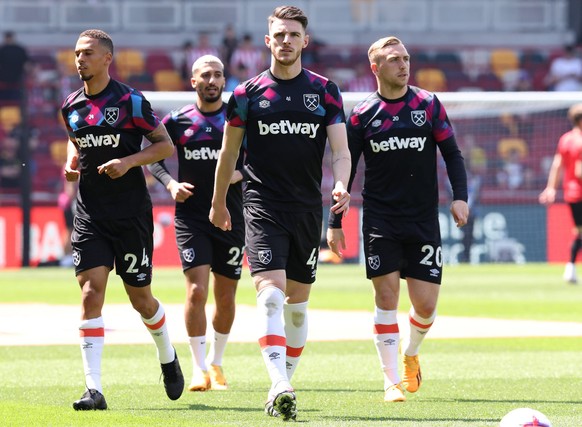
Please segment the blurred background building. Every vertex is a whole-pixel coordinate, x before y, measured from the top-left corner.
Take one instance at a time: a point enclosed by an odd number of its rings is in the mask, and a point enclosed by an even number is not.
[[[282,1],[252,0],[1,0],[0,5],[0,28],[2,32],[13,32],[16,40],[28,53],[24,99],[0,98],[0,207],[18,208],[26,204],[27,196],[32,206],[56,206],[62,183],[61,174],[67,138],[58,112],[64,97],[81,85],[74,67],[73,49],[79,33],[87,28],[100,28],[112,35],[116,49],[112,75],[142,91],[191,91],[187,76],[193,57],[206,52],[218,53],[225,61],[231,84],[249,77],[252,67],[267,68],[268,53],[263,41],[267,28],[267,17]],[[372,42],[387,35],[396,35],[403,40],[411,54],[411,83],[441,93],[548,92],[559,88],[553,69],[567,61],[581,61],[582,33],[582,0],[297,0],[290,3],[301,7],[309,17],[310,46],[304,54],[304,65],[333,79],[344,92],[358,92],[354,99],[374,90],[375,83],[367,67],[367,49]],[[545,110],[523,108],[543,101],[526,101],[508,108],[503,102],[483,104],[478,113],[465,105],[454,109],[445,96],[445,106],[450,106],[458,138],[471,167],[480,175],[482,213],[495,212],[498,205],[525,205],[538,208],[536,197],[543,187],[558,137],[569,127],[565,113],[569,103],[554,104]],[[152,194],[157,204],[171,205],[166,192],[157,188],[152,179]],[[488,226],[478,223],[475,229],[478,244]],[[546,249],[526,259],[548,259]],[[499,244],[486,250],[490,258],[504,246]],[[6,264],[0,242],[0,267]],[[441,196],[445,204],[449,193],[443,188]],[[32,258],[41,259],[43,254],[32,254]],[[160,116],[168,112],[159,107]],[[0,238],[3,230],[0,214]],[[4,238],[12,231],[5,229]]]

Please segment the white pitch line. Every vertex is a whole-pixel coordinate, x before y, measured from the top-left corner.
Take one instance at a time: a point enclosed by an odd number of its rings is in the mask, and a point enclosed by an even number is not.
[[[31,304],[0,304],[0,346],[17,345],[67,345],[78,344],[78,327],[81,307],[66,305]],[[427,338],[431,339],[446,338],[482,338],[537,337],[556,336],[563,337],[582,336],[582,323],[461,317],[438,316]],[[308,309],[309,331],[308,341],[372,340],[373,313],[362,311],[337,311]],[[142,323],[139,314],[128,304],[106,305],[102,311],[106,329],[105,340],[107,344],[128,344],[151,343],[151,337]],[[256,308],[239,304],[229,342],[257,342],[258,336],[256,325]],[[183,319],[184,307],[180,304],[165,304],[166,318],[171,339],[173,343],[188,342]],[[407,314],[402,312],[399,316],[400,333],[405,333],[408,327]],[[211,314],[214,306],[208,305],[207,310],[208,325],[211,329]]]

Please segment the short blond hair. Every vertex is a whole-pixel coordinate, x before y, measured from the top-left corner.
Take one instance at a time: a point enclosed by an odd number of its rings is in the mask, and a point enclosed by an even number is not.
[[[388,46],[402,44],[401,40],[394,36],[389,36],[380,39],[373,43],[368,50],[368,56],[370,63],[378,63],[379,57],[379,52],[384,48]]]
[[[582,127],[579,123],[582,119],[582,103],[578,104],[576,104],[570,107],[568,111],[568,118],[572,124],[573,126]]]
[[[213,55],[204,55],[200,57],[193,63],[191,71],[192,75],[205,64],[209,64],[214,63],[219,64],[222,70],[224,70],[224,66],[221,60],[217,57]]]

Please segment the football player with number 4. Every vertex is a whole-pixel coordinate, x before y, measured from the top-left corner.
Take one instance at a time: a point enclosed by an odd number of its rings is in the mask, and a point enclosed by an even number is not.
[[[272,383],[265,407],[266,414],[287,420],[296,418],[296,396],[290,381],[298,363],[307,338],[307,304],[312,284],[315,280],[322,227],[322,203],[321,186],[323,157],[327,139],[331,147],[334,184],[332,210],[340,216],[347,210],[350,198],[346,188],[351,164],[346,132],[342,98],[338,86],[326,78],[302,68],[300,55],[310,40],[306,34],[307,18],[300,9],[292,6],[279,6],[268,19],[269,34],[265,36],[265,43],[271,52],[271,65],[269,69],[236,87],[227,107],[227,124],[218,163],[210,219],[213,224],[223,230],[231,230],[231,216],[226,204],[226,196],[241,144],[245,138],[245,183],[243,208],[246,230],[246,245],[251,273],[256,289],[259,314],[259,345]],[[328,232],[329,247],[338,255],[344,246],[343,232],[340,228]]]
[[[376,347],[384,374],[384,400],[388,402],[405,401],[404,390],[415,393],[422,382],[418,356],[419,348],[435,319],[443,265],[438,217],[437,146],[444,158],[453,192],[453,200],[450,211],[458,228],[465,225],[469,214],[467,202],[467,177],[462,155],[457,145],[451,124],[443,106],[434,94],[420,88],[408,85],[410,70],[410,56],[401,41],[395,37],[385,37],[373,43],[368,50],[371,71],[376,77],[378,90],[354,107],[347,121],[348,138],[352,161],[352,170],[348,192],[351,187],[359,159],[363,153],[365,164],[365,180],[362,192],[363,202],[363,234],[367,278],[372,280],[375,296],[374,334]],[[401,381],[398,369],[400,336],[397,318],[401,278],[406,280],[412,306],[409,313],[409,333],[401,343],[401,358],[403,365],[403,377]],[[329,228],[341,227],[341,216],[330,212]]]

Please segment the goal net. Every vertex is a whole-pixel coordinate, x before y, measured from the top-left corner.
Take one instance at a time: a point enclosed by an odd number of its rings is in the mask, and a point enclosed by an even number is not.
[[[582,96],[578,93],[540,92],[455,92],[437,94],[448,112],[469,173],[469,185],[475,200],[471,199],[472,227],[456,228],[448,210],[451,199],[443,163],[439,156],[440,216],[444,260],[448,263],[467,262],[475,263],[492,262],[564,262],[568,258],[573,226],[568,208],[563,202],[560,191],[557,204],[548,207],[538,204],[538,196],[545,186],[549,169],[559,137],[571,128],[566,116],[568,108],[575,103],[582,102]],[[196,94],[191,92],[145,92],[146,96],[160,115],[194,101]],[[364,163],[360,162],[358,176],[352,190],[353,210],[358,211]],[[365,97],[366,93],[343,93],[347,115],[354,105]],[[324,170],[323,194],[330,191],[332,185],[331,168],[326,166]],[[361,257],[363,252],[359,249],[356,256]],[[224,94],[224,100],[228,99],[229,94]]]

